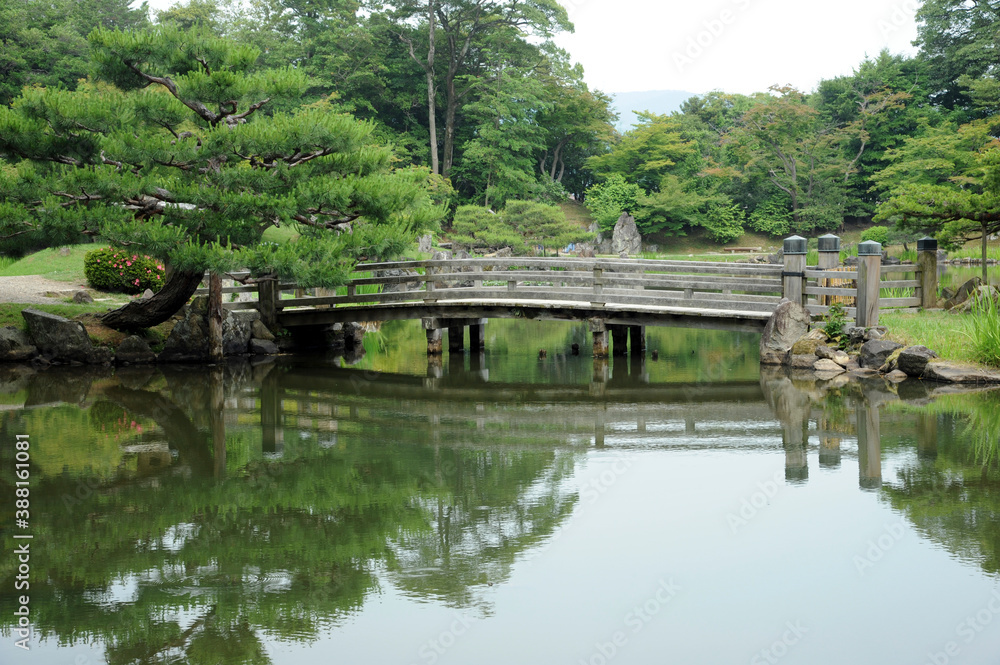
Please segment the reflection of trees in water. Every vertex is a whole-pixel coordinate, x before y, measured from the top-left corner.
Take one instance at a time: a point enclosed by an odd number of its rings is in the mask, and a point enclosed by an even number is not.
[[[378,570],[384,566],[407,593],[444,599],[459,605],[473,602],[475,585],[505,578],[512,560],[551,534],[572,508],[574,500],[559,483],[572,472],[573,458],[542,437],[531,447],[519,436],[519,450],[506,450],[502,435],[482,444],[465,436],[452,442],[446,434],[430,446],[425,441],[342,437],[335,445],[322,444],[313,431],[292,429],[280,459],[242,450],[238,465],[225,457],[236,442],[245,448],[246,426],[219,432],[220,419],[208,411],[224,397],[241,400],[263,382],[263,373],[244,367],[211,373],[167,372],[126,387],[107,380],[84,391],[73,385],[74,403],[107,411],[110,404],[156,422],[157,434],[169,440],[177,460],[154,476],[102,479],[40,474],[33,479],[32,504],[36,539],[33,544],[32,617],[38,632],[68,642],[103,641],[109,663],[268,663],[262,640],[263,633],[293,640],[313,640],[323,628],[357,611],[378,588]],[[336,412],[337,392],[312,398],[316,412]],[[6,560],[0,569],[1,588],[12,589],[14,570]],[[2,595],[0,611],[12,617],[14,597]],[[226,414],[225,421],[235,423],[243,413]],[[48,445],[74,445],[71,436]],[[16,415],[3,425],[17,429]],[[426,575],[412,574],[412,566],[420,566]],[[88,492],[71,494],[83,482]]]
[[[1000,573],[1000,464],[997,459],[1000,448],[1000,390],[982,394],[945,396],[918,409],[903,407],[900,419],[914,420],[918,451],[917,460],[900,469],[894,482],[885,484],[883,493],[894,508],[904,513],[922,535],[940,544],[957,557],[974,562],[990,573]]]

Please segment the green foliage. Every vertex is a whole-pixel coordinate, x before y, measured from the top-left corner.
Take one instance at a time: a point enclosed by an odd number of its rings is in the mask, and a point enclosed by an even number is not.
[[[1000,368],[1000,303],[1000,293],[994,290],[991,295],[977,294],[972,307],[969,313],[965,331],[971,340],[974,353],[978,361],[991,366]]]
[[[147,289],[158,291],[165,282],[165,269],[161,262],[147,255],[140,255],[120,248],[108,247],[88,252],[84,260],[84,271],[88,284],[92,287],[101,291],[134,294],[142,293]]]
[[[507,204],[502,215],[507,224],[521,235],[528,246],[557,250],[571,243],[590,241],[595,236],[567,220],[565,214],[559,207],[531,201],[512,201]]]
[[[460,206],[455,213],[451,231],[451,239],[455,244],[471,249],[483,249],[491,251],[507,247],[517,250],[523,249],[524,241],[518,231],[509,224],[503,216],[495,213],[489,209],[477,206]]]
[[[712,239],[720,243],[734,242],[743,236],[744,230],[745,215],[743,210],[738,204],[726,205],[717,204],[710,207],[706,219],[702,224]]]
[[[889,243],[889,229],[885,226],[874,226],[865,230],[862,234],[860,240],[863,242],[872,241],[880,243],[885,248]]]
[[[749,221],[750,227],[755,231],[779,238],[787,237],[791,233],[792,225],[792,216],[788,199],[786,195],[775,195],[765,200],[750,214]]]
[[[607,178],[603,183],[596,184],[587,190],[585,203],[602,231],[611,231],[622,213],[635,214],[639,207],[639,201],[643,194],[642,189],[636,184],[627,182],[622,174],[614,173]]]
[[[842,304],[835,303],[830,306],[825,318],[825,322],[824,329],[830,339],[836,342],[839,348],[846,349],[849,344],[848,338],[844,335],[847,322],[847,317]]]

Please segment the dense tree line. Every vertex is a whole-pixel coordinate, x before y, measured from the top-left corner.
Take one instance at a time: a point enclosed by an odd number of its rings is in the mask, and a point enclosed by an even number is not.
[[[0,210],[0,232],[6,249],[63,241],[75,234],[99,234],[102,217],[120,217],[120,207],[89,215],[90,225],[69,221],[68,208],[97,206],[79,193],[84,172],[70,177],[77,192],[63,187],[28,201],[55,166],[86,171],[108,166],[109,146],[101,141],[133,124],[165,131],[160,159],[169,165],[170,140],[189,147],[186,164],[194,168],[193,151],[210,142],[195,130],[215,128],[209,117],[177,95],[173,106],[148,93],[161,77],[189,77],[199,65],[214,82],[194,89],[203,107],[216,117],[238,116],[251,128],[294,115],[299,125],[272,125],[303,134],[302,117],[351,116],[362,124],[326,129],[331,140],[343,129],[356,146],[382,146],[380,156],[365,152],[387,174],[410,168],[409,183],[428,192],[448,226],[459,204],[501,210],[511,201],[559,202],[571,195],[585,199],[601,226],[608,229],[623,211],[634,214],[643,234],[667,237],[699,231],[720,242],[736,241],[747,229],[777,237],[791,233],[812,234],[875,220],[896,225],[901,238],[931,232],[947,242],[983,237],[1000,230],[996,115],[1000,110],[1000,57],[994,45],[1000,10],[987,3],[925,0],[918,14],[920,54],[912,58],[883,52],[843,76],[821,81],[813,92],[781,86],[747,96],[718,91],[691,98],[672,115],[641,114],[639,124],[619,136],[610,97],[587,86],[581,69],[551,38],[573,27],[557,0],[407,0],[373,3],[362,0],[190,0],[154,14],[120,0],[18,0],[0,7],[0,102],[7,107],[0,152],[5,210]],[[407,229],[425,228],[435,215],[415,211],[416,195],[398,192],[394,204],[344,200],[324,202],[300,192],[295,206],[256,200],[252,234],[232,220],[177,237],[199,246],[228,233],[241,252],[257,242],[260,229],[292,220],[308,228],[366,219],[418,219]],[[279,152],[287,167],[300,149],[271,133],[272,145],[253,154],[239,136],[214,142],[219,154],[199,153],[200,168],[228,174],[208,177],[236,191],[261,193],[270,185],[241,171],[272,172]],[[231,255],[193,250],[167,258],[191,270],[232,263]],[[182,198],[168,186],[149,180],[130,194],[210,208],[211,201]],[[87,124],[112,96],[140,90],[125,113],[96,127]],[[119,75],[109,60],[130,49],[133,62],[158,63],[137,81]],[[22,228],[24,213],[51,215],[58,195],[61,223]],[[260,275],[289,272],[290,258],[256,257]],[[137,173],[154,158],[146,147],[128,159],[112,159]],[[159,206],[157,220],[176,230],[182,209]],[[115,37],[117,29],[155,36],[156,47]],[[355,248],[354,256],[392,253],[384,245]],[[336,174],[345,166],[320,161],[309,167]],[[241,53],[209,70],[209,60],[224,52]],[[262,82],[255,97],[235,77]],[[31,133],[54,136],[32,145]],[[178,102],[196,117],[180,118]],[[169,234],[158,231],[161,254]],[[158,250],[147,229],[145,246]],[[240,115],[259,102],[253,117]]]

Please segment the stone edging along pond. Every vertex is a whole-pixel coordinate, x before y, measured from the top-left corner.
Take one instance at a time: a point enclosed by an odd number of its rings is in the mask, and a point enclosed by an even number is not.
[[[761,364],[813,371],[818,379],[830,379],[843,374],[860,378],[880,375],[893,382],[915,379],[958,384],[1000,384],[1000,372],[950,362],[940,358],[938,354],[924,346],[905,346],[885,339],[886,328],[880,327],[846,329],[848,336],[857,350],[850,353],[827,346],[829,336],[821,329],[809,330],[811,319],[805,307],[784,299],[778,306],[761,336],[760,347]]]

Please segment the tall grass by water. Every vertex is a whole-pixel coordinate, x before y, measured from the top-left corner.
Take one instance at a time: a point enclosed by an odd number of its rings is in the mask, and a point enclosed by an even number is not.
[[[996,297],[978,296],[965,321],[965,334],[970,338],[973,351],[978,361],[993,367],[1000,367],[1000,307],[997,303]]]

